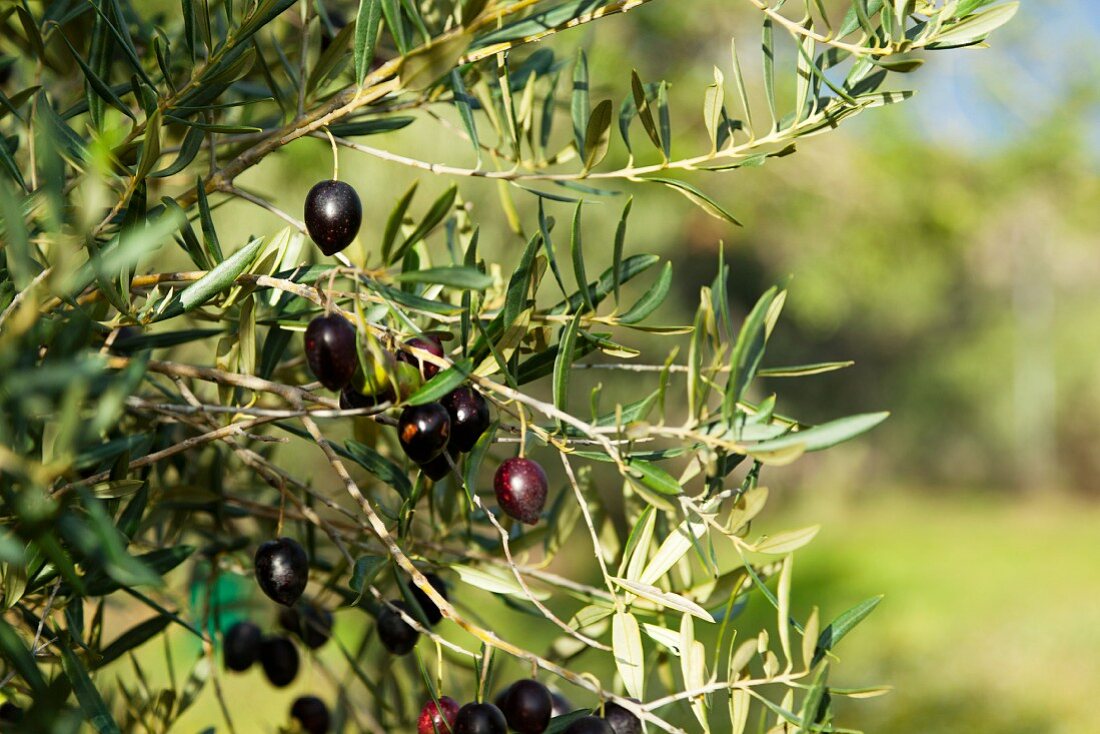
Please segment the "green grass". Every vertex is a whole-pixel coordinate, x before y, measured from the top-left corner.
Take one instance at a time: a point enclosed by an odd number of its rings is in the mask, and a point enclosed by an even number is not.
[[[797,557],[794,586],[798,602],[817,602],[828,619],[868,596],[886,594],[881,606],[837,648],[840,659],[833,682],[839,685],[889,684],[896,691],[876,700],[846,702],[841,710],[845,723],[871,732],[952,734],[956,732],[1049,733],[1096,731],[1098,723],[1092,696],[1100,686],[1100,563],[1100,548],[1096,541],[1100,509],[1051,498],[1016,499],[1011,495],[964,496],[890,493],[847,501],[843,507],[803,506],[783,514],[792,522],[824,522],[820,536]]]

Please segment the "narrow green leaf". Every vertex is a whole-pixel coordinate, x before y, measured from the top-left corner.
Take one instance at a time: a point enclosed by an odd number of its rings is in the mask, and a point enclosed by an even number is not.
[[[392,264],[401,260],[407,250],[425,238],[449,213],[454,204],[457,194],[457,187],[452,184],[432,205],[424,218],[414,230],[391,255],[387,262]]]
[[[633,197],[629,197],[625,204],[616,229],[613,251],[613,262],[612,266],[614,299],[617,308],[620,298],[620,277],[627,225],[627,221],[632,207]]]
[[[554,406],[561,410],[566,410],[567,406],[569,377],[571,372],[577,335],[582,312],[578,311],[570,322],[563,330],[559,341],[557,356],[554,363],[553,396]]]
[[[571,234],[571,253],[575,278],[577,283],[577,287],[587,311],[595,311],[596,307],[589,289],[585,268],[581,229],[581,216],[582,202],[578,202],[574,212]]]
[[[587,172],[598,165],[606,155],[610,145],[610,128],[612,117],[612,104],[610,100],[604,100],[597,104],[589,117],[585,133],[584,168]]]
[[[412,495],[412,486],[405,472],[395,464],[368,446],[357,441],[350,440],[345,443],[350,458],[379,479],[396,490],[405,500]]]
[[[178,302],[183,312],[187,312],[204,304],[221,292],[231,287],[237,277],[247,269],[261,249],[265,241],[261,238],[256,238],[231,256],[221,262],[200,279],[183,290],[179,295]]]
[[[883,596],[879,595],[866,600],[846,611],[833,620],[820,634],[815,650],[813,665],[817,664],[831,650],[839,643],[841,639],[868,616],[882,600]]]
[[[403,272],[394,276],[394,280],[404,283],[416,283],[439,284],[458,289],[482,291],[490,287],[493,282],[492,277],[475,268],[460,266],[445,266]]]
[[[743,323],[730,358],[730,373],[725,391],[722,408],[722,415],[727,420],[731,420],[735,413],[737,403],[742,399],[747,388],[754,376],[762,358],[766,341],[765,320],[768,310],[778,294],[778,289],[774,286],[763,294]]]
[[[637,324],[646,318],[663,303],[669,292],[672,281],[672,264],[668,261],[662,270],[656,283],[625,313],[617,318],[621,324]]]
[[[360,0],[355,26],[354,49],[355,84],[361,84],[366,77],[374,57],[375,47],[377,40],[382,11],[382,0]]]
[[[693,185],[681,180],[668,178],[650,176],[640,180],[660,183],[680,193],[715,218],[722,219],[736,225],[741,226],[741,222],[712,198]]]
[[[481,166],[481,149],[475,120],[471,103],[472,99],[467,92],[460,71],[456,69],[451,71],[451,84],[454,97],[454,101],[465,129],[477,158],[477,166]]]
[[[586,131],[590,116],[589,80],[586,56],[582,48],[578,52],[574,67],[573,80],[573,89],[571,99],[571,112],[574,134],[574,141],[578,155],[583,155],[586,148]]]
[[[100,734],[121,734],[121,730],[115,721],[84,666],[71,650],[66,640],[60,644],[62,659],[62,665],[88,723]]]
[[[647,94],[639,76],[635,69],[632,73],[632,92],[638,116],[653,145],[664,154],[664,149],[652,112]]]
[[[405,402],[410,405],[420,405],[437,401],[448,394],[461,385],[469,378],[473,365],[469,360],[461,360],[449,368],[440,372],[424,384],[410,397]]]

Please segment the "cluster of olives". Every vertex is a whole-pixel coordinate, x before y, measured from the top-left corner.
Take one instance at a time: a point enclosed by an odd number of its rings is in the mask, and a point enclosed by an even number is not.
[[[445,696],[427,702],[421,710],[417,724],[417,734],[505,734],[511,731],[520,734],[541,734],[547,730],[552,718],[570,713],[573,707],[564,697],[552,692],[538,680],[524,679],[514,683],[499,694],[493,703],[468,703],[460,707],[454,699]],[[592,714],[573,719],[565,730],[565,734],[641,734],[642,729],[640,720],[623,707],[609,702],[604,708],[603,718]]]
[[[333,314],[316,317],[307,327],[305,338],[306,357],[311,371],[326,388],[341,391],[341,406],[347,408],[369,407],[396,397],[403,397],[423,380],[429,380],[438,373],[438,365],[421,359],[410,350],[422,350],[438,357],[444,357],[442,342],[434,335],[414,338],[405,343],[395,357],[384,351],[382,361],[370,356],[370,374],[362,374],[355,328],[342,316]],[[471,451],[490,423],[489,407],[484,397],[473,387],[462,385],[437,402],[405,407],[398,420],[398,438],[404,452],[431,480],[438,481],[447,475],[458,454]],[[503,461],[494,477],[494,489],[499,506],[508,515],[526,524],[536,524],[546,503],[548,483],[542,467],[531,459],[518,457]],[[392,371],[397,379],[388,378]]]

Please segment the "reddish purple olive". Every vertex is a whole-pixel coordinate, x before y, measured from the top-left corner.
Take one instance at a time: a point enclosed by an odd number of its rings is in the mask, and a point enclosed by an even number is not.
[[[620,705],[609,701],[604,707],[603,719],[611,728],[614,734],[640,734],[643,730],[640,719],[628,710]]]
[[[548,726],[552,715],[553,703],[551,694],[546,686],[536,680],[527,679],[516,682],[506,691],[501,708],[509,727],[520,734],[542,734]]]
[[[439,366],[418,357],[403,349],[397,352],[397,360],[413,365],[418,368],[424,380],[429,380],[439,372]],[[437,357],[443,358],[444,352],[441,341],[433,335],[427,335],[423,337],[415,337],[405,342],[404,346],[426,351]]]
[[[400,443],[407,456],[413,461],[419,464],[424,464],[439,456],[447,446],[451,428],[450,417],[446,409],[440,403],[428,403],[423,405],[409,406],[404,409],[399,418],[398,433]]]
[[[434,625],[440,622],[443,616],[440,610],[424,591],[414,584],[410,584],[411,591],[415,600],[420,607],[429,623]],[[442,578],[433,573],[425,573],[425,577],[429,583],[445,600],[449,600],[446,585]]]
[[[326,643],[332,636],[333,616],[329,611],[310,604],[303,603],[296,606],[283,609],[279,615],[279,623],[282,628],[297,635],[309,649],[317,649]]]
[[[263,637],[262,632],[258,626],[248,621],[236,622],[226,631],[223,642],[223,660],[226,667],[230,670],[240,672],[249,669],[259,656],[260,648]]]
[[[300,659],[296,648],[291,640],[282,636],[268,636],[261,643],[259,659],[266,676],[271,684],[279,688],[288,686],[296,677],[300,666]]]
[[[455,720],[453,734],[507,734],[508,725],[503,713],[495,705],[486,703],[468,703],[459,710]]]
[[[305,201],[304,218],[308,233],[325,255],[332,255],[346,248],[356,236],[362,222],[362,208],[360,200],[354,189],[344,182],[330,180],[317,183],[308,193]]]
[[[494,476],[494,489],[499,506],[508,515],[526,524],[533,525],[538,522],[547,497],[548,481],[545,472],[537,462],[524,458],[511,458],[504,461],[498,468]]]
[[[407,623],[401,616],[387,605],[382,605],[377,616],[377,629],[380,640],[385,648],[392,654],[401,656],[410,652],[415,646],[419,637],[419,632]],[[402,601],[392,601],[388,603],[407,613],[407,607]]]
[[[285,606],[291,606],[299,599],[308,584],[309,564],[308,556],[301,545],[291,538],[284,537],[265,542],[257,550],[254,561],[256,578],[261,588],[268,597]]]
[[[309,324],[305,333],[305,353],[310,370],[328,390],[341,390],[350,383],[358,367],[357,344],[356,330],[349,321],[339,314],[315,317]]]
[[[595,716],[589,715],[575,720],[566,728],[564,734],[615,734],[609,724],[602,719]]]
[[[417,734],[448,734],[453,731],[455,720],[460,707],[454,699],[446,696],[441,696],[438,701],[430,700],[425,703],[418,718]]]
[[[440,401],[447,410],[451,419],[451,432],[450,447],[458,451],[465,452],[471,451],[478,440],[490,425],[490,415],[488,403],[482,395],[471,387],[460,387],[451,392]]]
[[[315,696],[302,696],[295,700],[291,707],[290,716],[298,721],[303,731],[307,734],[325,734],[329,731],[331,724],[331,718],[328,708],[325,703]]]

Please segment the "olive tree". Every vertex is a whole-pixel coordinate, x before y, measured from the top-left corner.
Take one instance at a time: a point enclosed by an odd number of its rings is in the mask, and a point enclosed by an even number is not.
[[[843,415],[816,426],[787,415],[753,383],[761,376],[801,378],[848,366],[844,361],[788,366],[763,359],[786,292],[772,287],[744,315],[731,309],[728,270],[716,246],[715,275],[689,324],[653,322],[674,283],[671,264],[631,247],[630,209],[670,188],[732,228],[738,222],[701,176],[759,165],[858,114],[911,96],[890,85],[934,51],[980,45],[1016,8],[981,0],[741,1],[757,25],[718,60],[702,100],[701,134],[689,150],[674,150],[672,128],[700,113],[671,107],[668,83],[624,70],[621,79],[591,80],[583,51],[560,58],[544,40],[658,2],[654,0],[180,0],[11,0],[0,4],[0,562],[1,730],[163,732],[209,699],[208,731],[252,731],[261,698],[243,703],[223,696],[224,679],[259,664],[272,688],[290,685],[310,665],[332,683],[297,699],[279,721],[296,731],[616,732],[657,731],[844,731],[832,703],[876,692],[829,685],[834,646],[876,606],[872,598],[831,621],[792,612],[793,553],[814,538],[815,527],[763,534],[752,528],[768,502],[762,471],[850,439],[876,426],[885,414]],[[382,185],[370,195],[389,199],[387,221],[363,225],[360,193],[340,178],[338,161],[366,155],[454,183],[431,201]],[[273,202],[280,181],[247,186],[241,175],[310,136],[334,165],[294,212]],[[386,141],[410,124],[453,139],[447,161],[396,152]],[[218,207],[240,201],[286,226],[228,242]],[[516,246],[492,249],[479,239],[479,219],[505,218]],[[501,206],[472,207],[463,192],[473,178],[496,182]],[[589,201],[622,208],[613,233],[588,225]],[[739,614],[754,596],[775,608],[771,624],[749,626]],[[624,387],[631,400],[608,400],[591,377]],[[606,271],[594,272],[592,248],[612,254]],[[163,655],[166,675],[145,673]],[[621,100],[594,93],[618,85]]]

